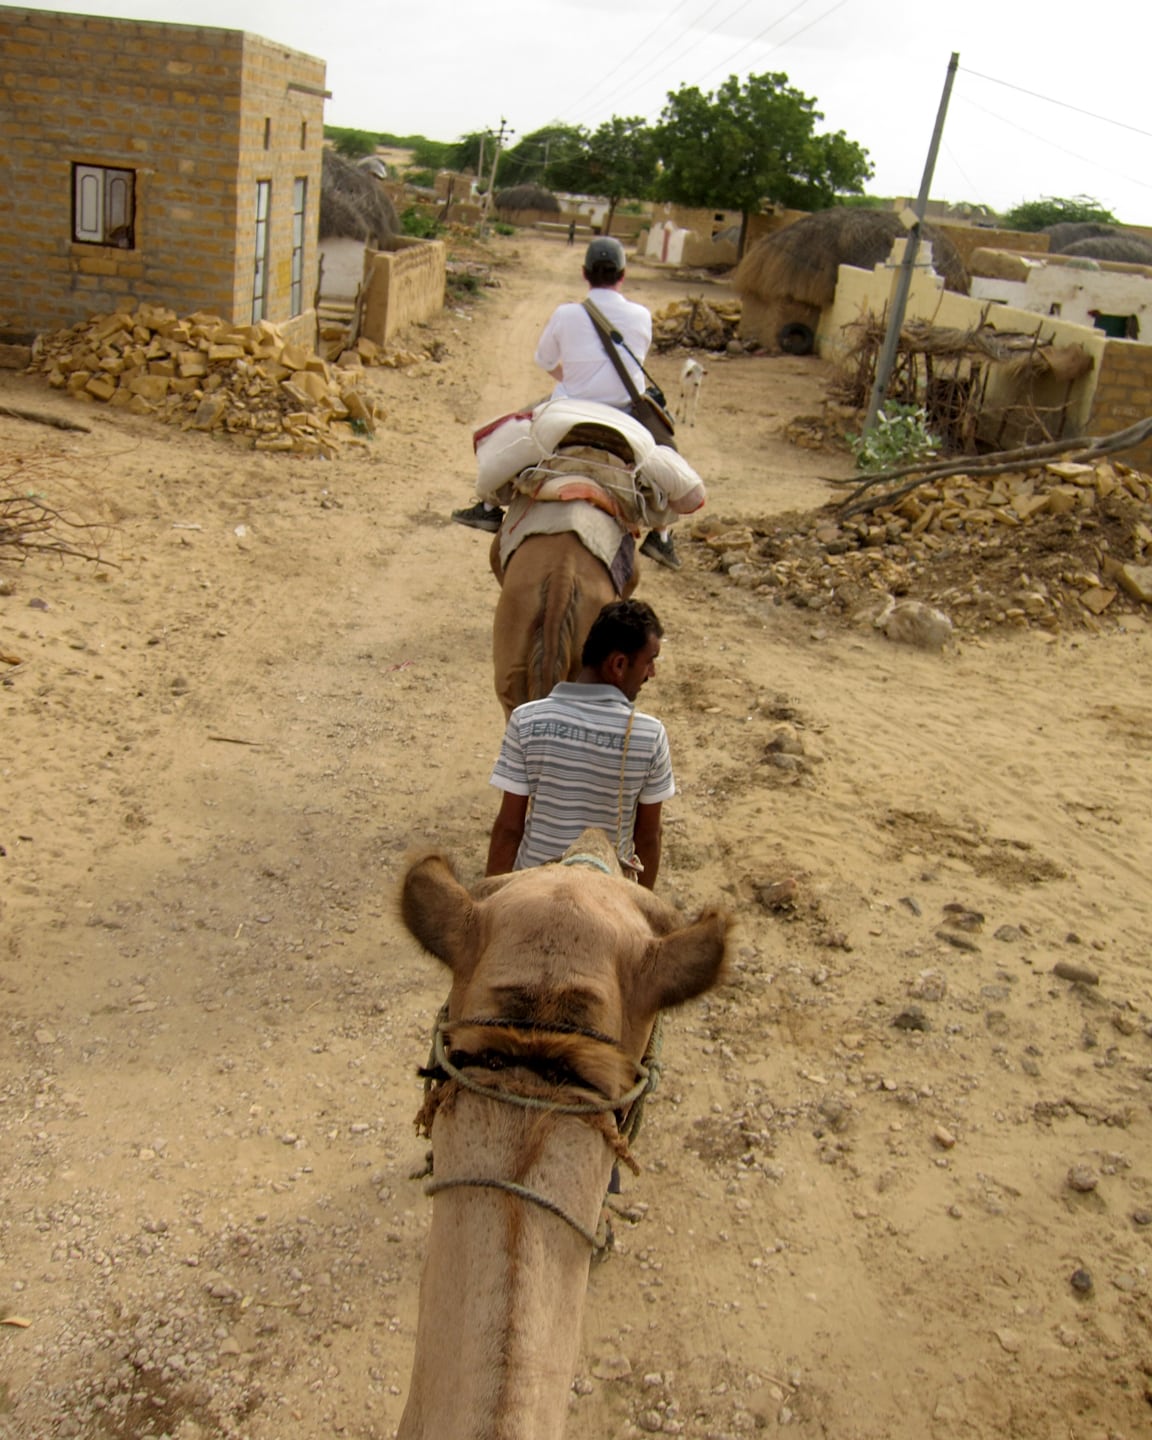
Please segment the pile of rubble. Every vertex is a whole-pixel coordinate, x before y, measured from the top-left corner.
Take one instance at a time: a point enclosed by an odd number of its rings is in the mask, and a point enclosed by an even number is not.
[[[699,296],[671,302],[653,315],[653,346],[658,351],[666,351],[677,347],[721,351],[731,347],[744,348],[737,335],[741,312],[740,301],[731,299],[706,301]]]
[[[1119,463],[1080,464],[1059,462],[1011,474],[958,476],[925,484],[890,505],[851,519],[839,520],[834,506],[816,512],[771,517],[758,525],[732,525],[716,519],[700,520],[692,531],[699,557],[734,583],[775,601],[856,620],[871,620],[887,597],[912,597],[944,610],[959,631],[978,632],[1001,626],[1100,629],[1099,616],[1118,617],[1152,605],[1152,479]]]
[[[134,310],[98,315],[65,331],[39,337],[30,368],[45,373],[49,384],[88,402],[105,403],[197,430],[220,431],[252,441],[255,449],[334,457],[342,445],[375,429],[382,407],[361,392],[363,364],[383,362],[377,346],[363,339],[334,365],[304,347],[286,342],[278,327],[266,321],[237,327],[212,314],[198,313],[181,318],[173,310],[145,304]]]

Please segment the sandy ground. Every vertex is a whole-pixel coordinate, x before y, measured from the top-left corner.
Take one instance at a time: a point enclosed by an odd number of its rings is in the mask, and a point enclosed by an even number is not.
[[[446,982],[393,918],[394,886],[409,848],[434,843],[478,876],[496,797],[486,783],[503,725],[491,688],[487,538],[446,521],[470,497],[470,428],[542,389],[530,352],[553,303],[578,296],[575,253],[550,240],[500,241],[501,287],[409,338],[443,341],[443,359],[420,375],[372,371],[390,414],[377,439],[335,464],[256,455],[220,439],[65,400],[22,375],[0,378],[0,401],[81,416],[86,436],[0,418],[4,486],[111,525],[104,564],[0,563],[0,671],[0,1434],[15,1437],[390,1437],[403,1406],[430,1203],[409,1175],[424,1153],[412,1129],[430,1024]],[[647,571],[640,590],[666,622],[665,661],[644,702],[667,722],[680,792],[668,806],[662,892],[687,909],[723,901],[740,919],[733,983],[673,1018],[614,1257],[593,1272],[568,1434],[577,1440],[659,1433],[722,1438],[763,1430],[839,1440],[1136,1440],[1152,1423],[1152,989],[1148,960],[1152,912],[1152,624],[1138,616],[1098,636],[1005,631],[931,656],[732,587],[689,545],[683,572]],[[844,457],[790,448],[781,424],[820,405],[819,362],[749,356],[711,361],[698,420],[682,447],[711,483],[711,512],[745,520],[824,503]],[[630,292],[656,306],[685,288],[637,267]],[[782,725],[802,754],[784,769],[768,747]],[[795,904],[774,909],[772,883],[796,878]]]

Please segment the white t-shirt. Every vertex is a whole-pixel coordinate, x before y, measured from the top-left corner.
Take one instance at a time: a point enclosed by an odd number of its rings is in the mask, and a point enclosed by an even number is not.
[[[545,326],[535,353],[535,362],[548,373],[562,365],[563,377],[554,390],[552,398],[568,397],[595,401],[621,407],[630,403],[630,396],[606,352],[594,323],[582,304],[568,303],[558,307]],[[609,288],[592,288],[588,296],[609,325],[621,334],[625,343],[635,355],[635,360],[620,346],[618,351],[638,391],[643,394],[646,384],[639,362],[645,360],[652,338],[651,313],[643,306],[628,300],[619,291]]]

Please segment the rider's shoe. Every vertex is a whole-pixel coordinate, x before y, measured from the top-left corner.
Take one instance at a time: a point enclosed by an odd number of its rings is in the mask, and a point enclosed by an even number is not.
[[[640,547],[641,554],[658,563],[674,570],[680,569],[682,562],[674,547],[672,536],[663,540],[656,530],[649,532]]]
[[[492,533],[499,532],[503,518],[503,511],[498,507],[486,507],[481,500],[470,508],[452,511],[451,518],[454,522],[468,527]]]

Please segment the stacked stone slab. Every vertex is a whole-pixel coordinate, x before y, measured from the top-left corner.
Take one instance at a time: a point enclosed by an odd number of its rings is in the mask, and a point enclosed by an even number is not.
[[[1056,462],[1018,473],[956,476],[929,484],[866,515],[840,521],[833,507],[800,515],[774,516],[755,526],[727,524],[711,515],[692,526],[704,562],[753,594],[806,609],[850,616],[867,613],[869,600],[886,594],[915,597],[946,610],[959,630],[978,631],[1001,626],[1096,629],[1099,616],[1117,617],[1152,606],[1152,478],[1118,462],[1094,463]]]
[[[737,300],[723,300],[715,298],[708,301],[695,297],[671,302],[653,315],[653,342],[656,349],[661,351],[679,347],[720,351],[735,341],[741,314],[741,303]]]
[[[375,345],[366,358],[359,350],[348,351],[335,366],[301,346],[286,342],[278,327],[266,321],[237,328],[213,314],[198,313],[183,317],[160,306],[142,305],[135,309],[100,314],[65,331],[40,336],[29,368],[44,372],[50,385],[88,403],[104,403],[191,429],[222,432],[252,443],[256,449],[332,457],[355,435],[374,432],[382,407],[361,392],[363,359],[375,359]]]

